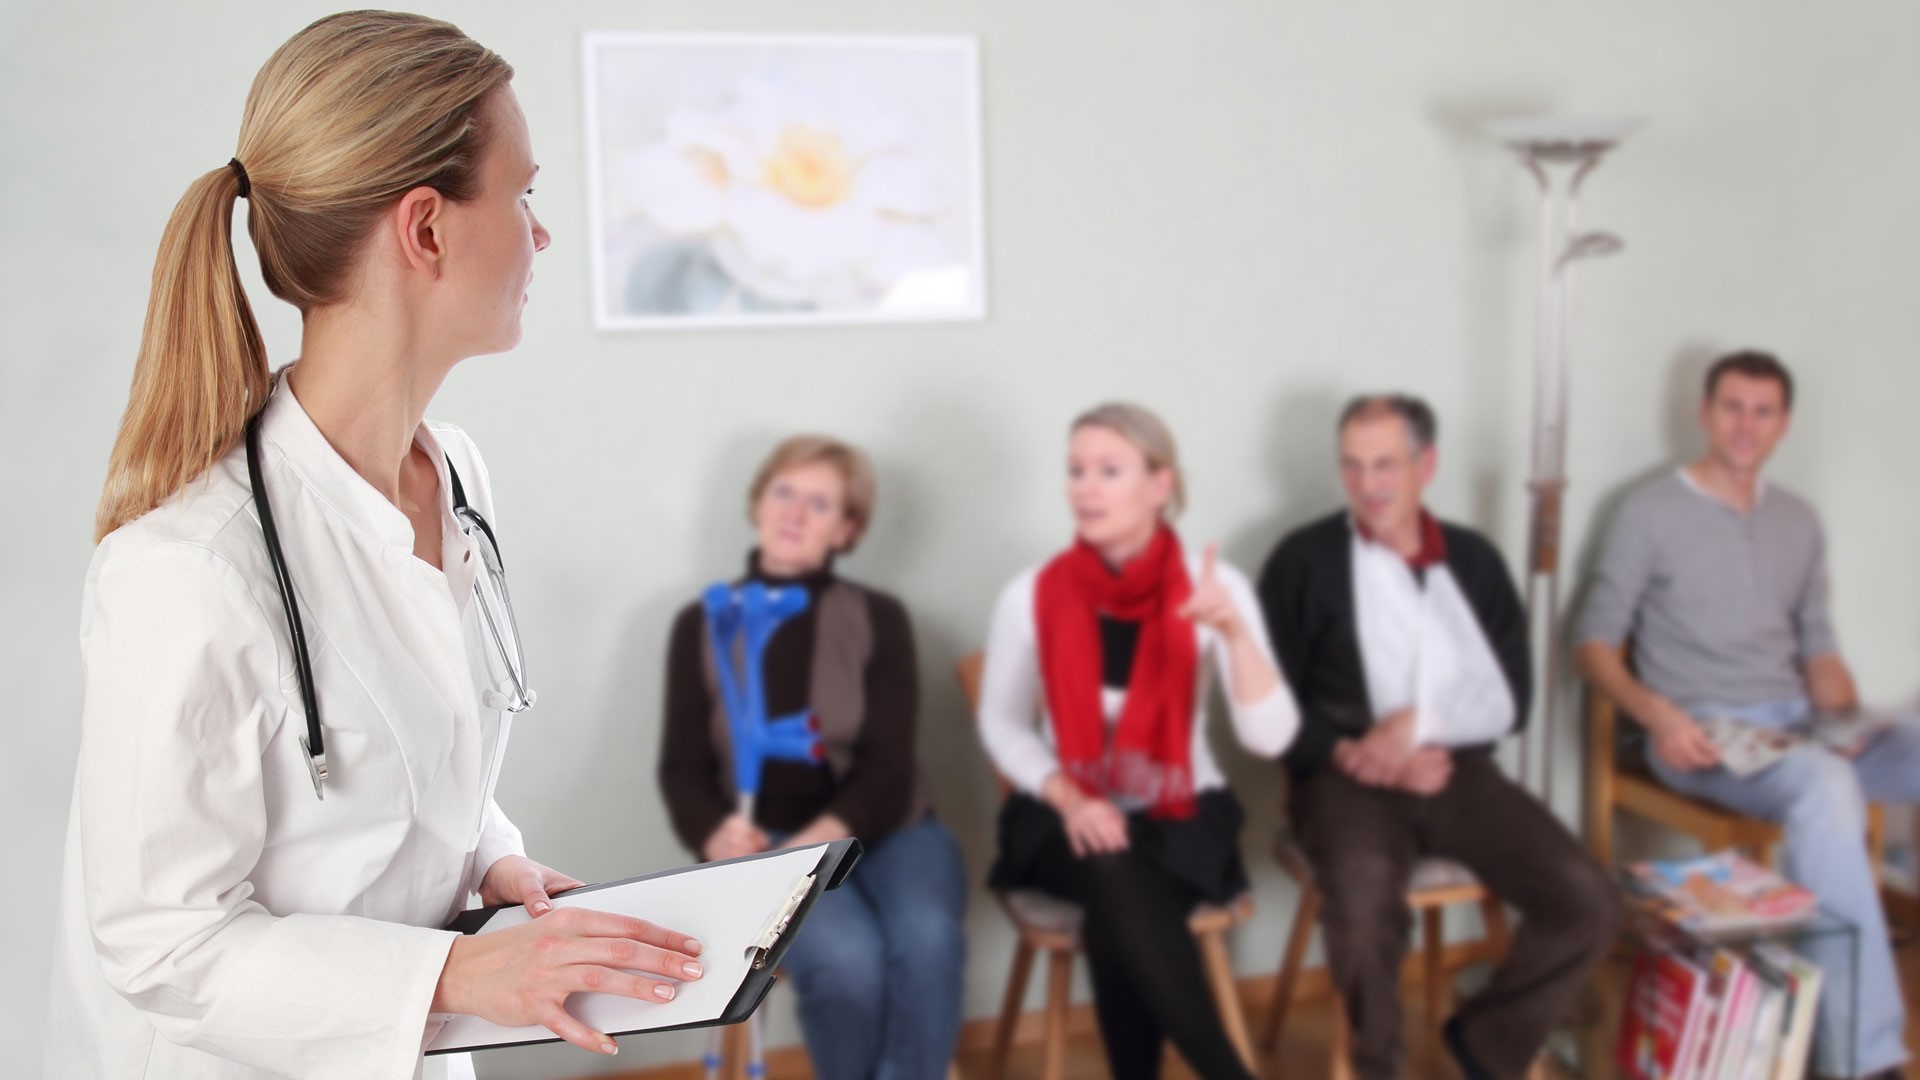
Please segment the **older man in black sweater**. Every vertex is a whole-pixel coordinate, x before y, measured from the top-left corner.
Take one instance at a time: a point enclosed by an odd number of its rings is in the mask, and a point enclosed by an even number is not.
[[[1421,497],[1437,466],[1434,414],[1419,399],[1391,395],[1356,398],[1339,420],[1340,468],[1350,507],[1289,534],[1268,559],[1258,590],[1279,660],[1301,710],[1301,731],[1286,759],[1292,779],[1288,809],[1325,898],[1322,919],[1329,964],[1355,1032],[1353,1064],[1362,1080],[1398,1077],[1402,1058],[1399,976],[1413,920],[1404,899],[1415,859],[1431,855],[1459,861],[1523,917],[1511,950],[1488,986],[1445,1023],[1446,1044],[1469,1079],[1522,1077],[1587,972],[1603,955],[1622,917],[1614,885],[1549,811],[1501,773],[1493,759],[1494,744],[1523,724],[1531,691],[1526,620],[1511,578],[1494,546],[1471,530],[1439,522],[1424,510]]]

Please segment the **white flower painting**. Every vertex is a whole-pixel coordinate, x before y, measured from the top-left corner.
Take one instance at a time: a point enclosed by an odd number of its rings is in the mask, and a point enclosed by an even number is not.
[[[972,319],[985,316],[977,51],[972,38],[889,38],[595,33],[585,39],[596,324],[605,329]]]

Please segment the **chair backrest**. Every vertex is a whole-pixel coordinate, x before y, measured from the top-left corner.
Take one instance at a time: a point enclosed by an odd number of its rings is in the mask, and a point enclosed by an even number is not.
[[[977,729],[979,721],[979,705],[985,658],[985,651],[974,651],[962,657],[956,665],[956,674],[966,700],[969,714]],[[1003,801],[1013,792],[1013,785],[995,767],[994,774],[997,788]]]

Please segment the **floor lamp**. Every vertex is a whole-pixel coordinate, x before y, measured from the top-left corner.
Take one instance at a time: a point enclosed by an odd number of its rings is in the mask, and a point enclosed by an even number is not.
[[[1556,640],[1560,598],[1561,510],[1564,490],[1569,359],[1569,331],[1576,262],[1619,252],[1623,242],[1612,233],[1577,231],[1577,204],[1581,186],[1606,153],[1645,122],[1639,117],[1548,116],[1497,119],[1484,124],[1485,133],[1514,150],[1538,184],[1542,200],[1541,274],[1536,334],[1529,533],[1525,592],[1531,644],[1540,660],[1537,698],[1541,704],[1537,722],[1527,728],[1520,743],[1520,782],[1553,806],[1553,754],[1560,652]],[[1556,173],[1566,175],[1564,184],[1556,184]]]

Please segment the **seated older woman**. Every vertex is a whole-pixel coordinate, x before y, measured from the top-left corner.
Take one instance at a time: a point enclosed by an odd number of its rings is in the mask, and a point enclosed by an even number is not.
[[[665,720],[658,776],[676,833],[689,848],[708,861],[852,836],[865,845],[865,855],[846,886],[821,897],[781,965],[798,993],[799,1015],[814,1072],[827,1080],[934,1080],[945,1075],[961,1022],[967,880],[957,843],[931,812],[916,756],[918,683],[911,623],[896,598],[837,576],[834,558],[852,552],[872,517],[876,489],[869,461],[859,450],[831,438],[799,435],[780,444],[760,468],[749,491],[749,515],[759,540],[739,581],[806,588],[810,603],[773,633],[762,664],[768,717],[813,711],[826,752],[822,762],[766,762],[750,821],[739,813],[731,784],[729,740],[701,605],[689,604],[676,619],[669,647]]]

